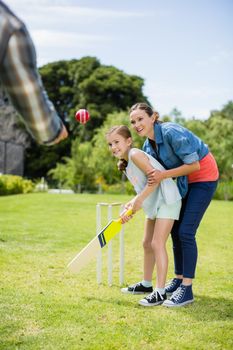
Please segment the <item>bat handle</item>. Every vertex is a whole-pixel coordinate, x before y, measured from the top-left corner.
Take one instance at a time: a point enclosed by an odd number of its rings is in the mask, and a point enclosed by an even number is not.
[[[125,213],[126,216],[130,216],[134,213],[133,212],[131,207],[130,209],[128,209]],[[121,223],[121,219],[120,217],[117,221]]]

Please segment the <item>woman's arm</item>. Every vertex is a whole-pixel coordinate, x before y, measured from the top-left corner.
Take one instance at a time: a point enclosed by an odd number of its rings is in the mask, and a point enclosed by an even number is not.
[[[163,180],[169,178],[177,177],[187,175],[191,173],[200,169],[200,165],[199,160],[195,162],[190,164],[184,164],[176,168],[171,169],[167,170],[161,171],[155,169],[151,170],[147,173],[148,179],[148,185],[151,186],[159,183]]]

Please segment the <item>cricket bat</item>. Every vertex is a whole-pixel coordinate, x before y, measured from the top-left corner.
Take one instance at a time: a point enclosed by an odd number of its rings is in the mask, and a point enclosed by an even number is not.
[[[97,255],[98,251],[105,247],[110,240],[121,230],[122,226],[121,218],[116,219],[118,220],[113,220],[108,223],[102,230],[98,235],[97,235],[73,258],[67,266],[72,272],[77,273],[91,261]],[[125,214],[128,216],[132,215],[132,209],[129,209]]]

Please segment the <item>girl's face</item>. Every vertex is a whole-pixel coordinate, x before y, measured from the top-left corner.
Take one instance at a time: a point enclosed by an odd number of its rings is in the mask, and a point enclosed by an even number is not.
[[[128,153],[130,149],[132,144],[132,140],[131,138],[127,138],[127,139],[120,135],[115,132],[110,133],[112,134],[107,135],[107,141],[110,149],[114,157],[118,158],[119,159],[123,159],[128,160]]]
[[[155,119],[153,115],[151,116],[150,116],[143,110],[138,109],[131,112],[130,116],[130,120],[132,127],[137,133],[139,136],[144,137],[149,137],[150,139],[154,139],[154,125]]]

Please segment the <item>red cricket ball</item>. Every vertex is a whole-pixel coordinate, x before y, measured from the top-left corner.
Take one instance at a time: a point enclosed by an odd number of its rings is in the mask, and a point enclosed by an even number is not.
[[[83,124],[85,124],[90,118],[89,112],[85,109],[80,109],[76,112],[75,117],[75,119],[79,122]]]

